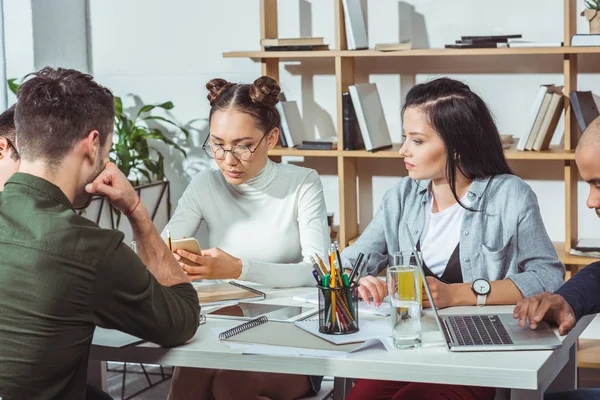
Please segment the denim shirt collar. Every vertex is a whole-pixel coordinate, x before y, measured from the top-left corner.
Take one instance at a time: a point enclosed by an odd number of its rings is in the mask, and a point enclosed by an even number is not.
[[[489,177],[481,178],[475,178],[472,182],[469,188],[468,194],[469,200],[475,200],[474,196],[479,199],[482,197],[489,183],[493,176]],[[422,203],[426,203],[428,198],[427,194],[431,179],[425,180],[419,180],[417,181],[420,188],[418,192],[421,197]]]

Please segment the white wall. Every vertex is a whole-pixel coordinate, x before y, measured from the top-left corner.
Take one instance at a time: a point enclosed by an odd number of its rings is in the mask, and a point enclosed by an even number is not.
[[[98,80],[124,98],[126,106],[135,106],[134,94],[147,103],[171,100],[177,105],[171,114],[182,123],[191,123],[197,130],[189,144],[190,156],[186,161],[177,153],[170,154],[167,176],[172,180],[172,199],[176,202],[194,172],[211,165],[198,148],[207,133],[208,106],[204,85],[210,78],[221,77],[238,82],[250,82],[260,75],[260,65],[248,59],[226,59],[221,56],[222,51],[253,49],[259,48],[259,2],[255,0],[202,1],[192,0],[148,0],[144,2],[116,0],[89,0],[89,30],[91,69]],[[399,113],[403,97],[412,84],[445,75],[465,81],[489,103],[501,132],[520,135],[527,114],[540,84],[549,83],[563,84],[561,56],[537,57],[461,57],[358,60],[357,79],[376,82],[380,88],[386,116],[394,141],[400,141],[401,122]],[[462,35],[522,33],[525,40],[562,41],[563,0],[550,0],[544,3],[542,13],[537,2],[510,0],[499,2],[484,2],[476,0],[433,1],[362,0],[366,4],[370,45],[411,37],[417,46],[441,47]],[[332,136],[336,130],[333,60],[309,60],[281,63],[281,84],[289,99],[298,99],[306,126],[317,137]],[[560,162],[521,162],[512,163],[513,168],[528,181],[538,195],[543,217],[551,238],[558,241],[564,239],[564,194],[563,171]],[[279,36],[323,35],[328,44],[334,43],[333,1],[315,0],[279,1]],[[31,4],[22,0],[4,0],[9,77],[22,75],[27,67],[32,68],[31,21]],[[385,191],[406,173],[399,159],[359,162],[360,181],[361,227],[370,219]],[[305,165],[317,168],[322,175],[329,211],[339,211],[336,160],[307,159]],[[598,56],[580,56],[579,89],[600,92]],[[579,201],[580,236],[600,238],[599,220],[585,206],[586,186],[581,182]],[[578,32],[588,33],[585,18],[577,17]],[[583,0],[578,0],[578,8],[583,9]]]

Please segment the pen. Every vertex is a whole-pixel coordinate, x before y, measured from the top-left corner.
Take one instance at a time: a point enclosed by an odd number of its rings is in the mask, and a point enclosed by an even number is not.
[[[316,270],[313,270],[312,273],[318,285],[320,284],[320,282],[318,274]]]
[[[351,272],[350,276],[349,277],[349,281],[352,282],[358,271],[358,267],[359,267],[364,257],[364,255],[363,253],[359,253]]]
[[[167,235],[168,245],[170,251],[172,251],[172,243],[170,230],[167,229],[166,231]]]

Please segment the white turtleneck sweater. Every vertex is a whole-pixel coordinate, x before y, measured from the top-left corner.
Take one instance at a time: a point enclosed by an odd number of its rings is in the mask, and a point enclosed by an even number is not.
[[[174,238],[195,236],[201,224],[205,223],[208,229],[208,246],[219,248],[243,261],[243,269],[239,279],[274,287],[310,286],[316,283],[312,273],[312,265],[309,260],[310,255],[318,254],[322,258],[327,252],[330,243],[323,189],[318,175],[314,170],[287,164],[279,164],[269,160],[258,176],[241,185],[230,185],[219,170],[205,169],[195,176],[179,201],[173,216],[165,228],[169,230]]]

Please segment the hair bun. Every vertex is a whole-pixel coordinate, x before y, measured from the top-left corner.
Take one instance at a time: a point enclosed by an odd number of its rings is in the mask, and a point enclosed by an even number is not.
[[[281,89],[276,80],[267,76],[261,76],[253,82],[249,91],[249,95],[252,101],[256,104],[271,108],[275,106],[279,101],[279,96]]]
[[[207,98],[211,106],[216,102],[223,92],[235,84],[230,82],[226,80],[220,78],[216,78],[211,80],[206,84],[206,88],[207,88],[209,92]]]

